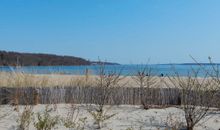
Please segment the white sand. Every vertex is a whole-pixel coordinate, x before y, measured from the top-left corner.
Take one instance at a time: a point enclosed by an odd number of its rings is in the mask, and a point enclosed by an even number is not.
[[[185,123],[184,119],[184,115],[183,111],[177,108],[172,108],[174,107],[163,109],[155,109],[145,110],[138,106],[125,105],[121,106],[115,106],[111,107],[107,113],[108,114],[116,114],[115,116],[104,122],[103,126],[103,130],[110,130],[108,129],[117,130],[125,130],[128,128],[132,128],[135,130],[142,128],[142,130],[153,130],[158,129],[162,130],[169,126],[173,126],[176,124]],[[9,115],[5,117],[0,120],[0,130],[14,130],[18,127],[16,121],[18,118],[18,114],[15,110],[14,112],[12,107],[7,105],[8,106],[1,106],[0,110],[1,114],[5,112],[9,112]],[[204,119],[196,126],[195,130],[218,130],[220,127],[220,113],[213,113],[215,114],[210,114]],[[82,118],[87,117],[87,122],[85,128],[86,130],[90,130],[94,129],[94,121],[90,115],[87,110],[87,109],[91,107],[84,105],[76,105],[79,109],[79,113],[78,117]],[[61,104],[56,105],[57,109],[52,112],[51,111],[51,115],[58,115],[62,117],[67,116],[68,110],[71,105]],[[34,107],[34,113],[44,110],[46,105],[38,105]],[[58,130],[69,130],[60,123],[56,126]],[[30,127],[30,130],[35,130],[34,125],[33,127],[33,120]],[[22,112],[22,108],[20,105],[20,109]],[[51,108],[55,106],[50,105]],[[109,108],[107,105],[106,108]]]

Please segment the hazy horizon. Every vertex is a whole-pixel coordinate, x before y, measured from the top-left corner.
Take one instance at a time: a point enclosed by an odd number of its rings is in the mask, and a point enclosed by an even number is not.
[[[32,53],[43,53],[61,55],[65,55],[79,57],[94,61],[100,59],[104,61],[120,63],[121,64],[142,64],[147,63],[149,59],[151,64],[187,63],[194,63],[189,54],[200,62],[205,63],[209,62],[207,57],[211,56],[216,63],[220,63],[219,51],[220,49],[220,38],[218,35],[220,32],[220,7],[220,1],[214,0],[210,1],[202,0],[194,0],[196,1],[186,0],[182,1],[172,0],[165,1],[159,0],[113,0],[109,1],[95,0],[92,1],[88,0],[77,1],[67,0],[63,1],[55,0],[46,0],[30,1],[22,0],[8,1],[0,1],[0,46],[1,50],[21,52]]]

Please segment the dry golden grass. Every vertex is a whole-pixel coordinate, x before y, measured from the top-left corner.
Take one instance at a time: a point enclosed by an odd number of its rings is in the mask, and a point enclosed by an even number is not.
[[[92,75],[75,75],[55,74],[32,74],[13,72],[0,72],[0,87],[53,87],[60,86],[58,87],[73,86],[95,86],[98,76]],[[124,79],[119,82],[120,86],[131,87],[138,87],[137,83],[135,82],[131,76],[126,76]],[[162,79],[156,76],[157,82],[161,82],[160,87],[165,87],[165,84],[162,83]],[[164,79],[167,81],[168,81],[168,79]]]
[[[52,74],[45,75],[35,74],[17,73],[0,72],[0,86],[3,87],[52,87],[61,86],[59,87],[66,86],[83,86],[90,85],[90,86],[94,84],[93,80],[95,79],[87,76],[71,75]]]
[[[96,82],[99,77],[94,75],[75,75],[55,74],[31,74],[16,72],[0,72],[0,87],[53,87],[60,86],[58,87],[74,86],[78,86],[82,87],[85,86],[96,86]],[[176,88],[170,81],[168,77],[155,77],[155,82],[157,82],[157,87],[166,88],[164,87]],[[139,86],[134,80],[131,76],[127,76],[124,78],[119,82],[120,86],[131,87],[139,87]],[[182,77],[180,78],[184,80],[187,77]]]

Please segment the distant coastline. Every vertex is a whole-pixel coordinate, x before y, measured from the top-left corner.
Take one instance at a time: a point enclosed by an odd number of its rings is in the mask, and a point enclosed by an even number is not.
[[[0,66],[71,66],[90,65],[104,64],[109,65],[120,65],[117,63],[106,62],[94,61],[90,61],[83,58],[71,56],[63,56],[52,54],[33,53],[26,53],[7,51],[0,51]]]
[[[166,64],[157,64],[160,65],[206,65],[204,66],[211,65],[220,65],[220,63],[170,63]]]

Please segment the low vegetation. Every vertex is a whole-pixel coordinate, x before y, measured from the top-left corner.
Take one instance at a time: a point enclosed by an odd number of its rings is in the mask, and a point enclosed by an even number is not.
[[[15,88],[15,93],[13,93],[9,100],[10,105],[15,105],[15,110],[17,113],[17,127],[21,130],[29,130],[31,124],[36,130],[51,130],[61,125],[67,128],[75,130],[83,130],[89,126],[88,121],[88,117],[84,116],[79,116],[80,110],[74,104],[79,103],[86,104],[88,115],[89,113],[90,120],[93,120],[92,128],[99,129],[105,128],[104,122],[107,122],[119,114],[117,113],[109,113],[109,112],[113,105],[123,105],[118,100],[123,101],[128,100],[131,105],[142,105],[145,110],[147,111],[158,106],[163,109],[172,105],[183,111],[185,119],[185,121],[178,121],[174,115],[167,115],[167,119],[164,128],[176,130],[181,129],[193,130],[198,123],[202,120],[213,110],[218,110],[220,104],[218,99],[220,86],[220,81],[218,77],[219,71],[214,67],[214,71],[211,73],[206,73],[206,76],[202,78],[198,76],[200,70],[205,71],[204,69],[196,70],[192,69],[192,71],[184,78],[175,73],[177,75],[165,77],[168,80],[164,80],[165,78],[154,76],[151,69],[147,66],[141,70],[137,70],[136,76],[128,77],[121,76],[120,72],[106,72],[104,65],[101,65],[97,76],[92,76],[88,74],[84,76],[51,75],[37,75],[21,73],[10,73],[0,72],[0,86],[7,88],[5,89]],[[56,115],[51,114],[55,110],[47,105],[43,111],[35,112],[34,109],[35,105],[42,103],[48,103],[56,105],[56,103],[62,103],[57,100],[56,99],[62,98],[63,103],[70,103],[71,105],[66,116]],[[162,83],[168,85],[163,89],[165,90],[159,89]],[[18,108],[21,102],[25,103],[22,109]],[[132,84],[136,86],[132,88],[126,87]],[[137,127],[131,127],[127,129],[134,129]],[[178,104],[172,103],[178,100]],[[69,95],[62,95],[62,93],[67,94]],[[48,90],[44,88],[48,86]],[[176,93],[176,97],[172,94]],[[5,95],[1,95],[2,99]],[[25,88],[32,88],[30,90]],[[52,85],[55,88],[51,88]],[[1,118],[5,118],[3,115]]]
[[[79,115],[80,109],[78,108],[77,107],[75,104],[71,104],[69,108],[68,106],[68,112],[66,116],[61,119],[63,124],[66,127],[64,128],[68,128],[74,130],[84,130],[87,122],[87,117],[80,117]]]
[[[53,111],[53,108],[49,108],[48,104],[45,109],[42,113],[38,112],[37,115],[37,116],[34,122],[34,127],[38,130],[50,130],[56,127],[57,124],[58,126],[60,119],[60,117],[58,116],[51,116],[50,112]]]
[[[15,106],[17,107],[15,108],[18,114],[18,120],[17,118],[18,128],[20,130],[29,130],[30,128],[29,129],[30,124],[33,119],[33,113],[34,115],[33,110],[33,106],[26,105],[26,107],[25,105],[22,111],[20,107],[19,109],[19,106]]]

